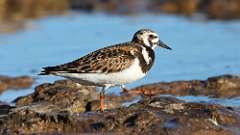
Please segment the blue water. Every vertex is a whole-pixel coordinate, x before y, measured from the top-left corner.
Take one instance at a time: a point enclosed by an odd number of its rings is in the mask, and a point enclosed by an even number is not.
[[[128,85],[131,88],[144,84],[165,81],[199,79],[205,79],[208,77],[223,74],[240,74],[240,21],[195,21],[188,18],[176,16],[159,15],[120,16],[116,16],[101,14],[79,14],[73,13],[65,16],[59,16],[49,17],[34,21],[27,21],[29,28],[13,34],[0,35],[0,74],[14,76],[25,75],[29,75],[37,78],[33,87],[44,82],[52,82],[60,77],[48,76],[38,76],[37,73],[45,66],[60,64],[71,61],[99,48],[109,45],[131,40],[133,33],[141,28],[150,28],[159,33],[161,40],[168,44],[174,50],[157,49],[156,53],[157,57],[154,66],[147,76],[143,79]],[[16,97],[33,92],[32,88],[21,92],[12,91],[3,93],[0,97],[0,100],[10,101]],[[114,92],[116,89],[112,89]]]

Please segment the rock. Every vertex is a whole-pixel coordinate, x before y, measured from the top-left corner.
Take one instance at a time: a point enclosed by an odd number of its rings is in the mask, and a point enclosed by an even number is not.
[[[145,0],[122,0],[118,1],[112,0],[104,0],[106,1],[98,0],[94,0],[90,1],[86,0],[72,0],[70,4],[72,9],[75,9],[87,11],[105,11],[109,13],[122,14],[130,14],[146,12],[164,12],[168,13],[181,14],[189,16],[199,13],[205,14],[208,18],[213,19],[236,19],[240,18],[240,1],[238,0],[183,0],[151,0],[153,1]]]
[[[209,18],[216,19],[235,19],[240,17],[240,1],[238,0],[211,0],[208,5],[207,12],[206,12],[209,17]]]
[[[46,16],[53,15],[66,14],[67,10],[69,9],[70,1],[68,0],[0,0],[0,33],[8,33],[15,32],[18,30],[25,29],[29,28],[29,24],[24,21],[30,19],[28,18],[35,19],[40,18]]]
[[[163,94],[169,94],[181,96],[190,95],[204,95],[214,97],[225,97],[223,98],[235,97],[240,96],[240,78],[239,76],[227,75],[221,75],[223,76],[218,76],[209,78],[206,80],[200,80],[180,81],[176,81],[165,83],[167,82],[163,82],[152,84],[150,84],[138,87],[130,91],[129,93],[136,94],[154,95]]]
[[[163,12],[177,14],[181,14],[189,16],[199,17],[198,13],[205,14],[208,18],[213,19],[240,19],[240,0],[177,0],[120,0],[117,1],[115,0],[59,0],[61,1],[53,0],[0,0],[0,33],[14,32],[20,29],[25,29],[30,27],[23,22],[29,18],[34,19],[39,18],[50,15],[62,14],[66,14],[68,10],[81,10],[90,12],[95,11],[103,11],[107,13],[114,14],[128,14],[151,13],[151,12],[156,13]],[[194,16],[197,12],[198,16]]]
[[[8,88],[8,85],[7,84],[2,82],[1,80],[0,83],[0,93]]]
[[[72,113],[79,112],[94,111],[99,110],[99,106],[100,104],[99,99],[99,95],[96,90],[96,87],[89,86],[85,86],[78,84],[75,83],[69,80],[61,80],[53,83],[54,84],[47,83],[40,85],[35,88],[35,92],[29,95],[17,98],[14,102],[16,102],[16,106],[18,107],[35,104],[43,104],[43,103],[51,106],[55,106],[60,109],[64,109],[67,110]],[[123,96],[110,95],[106,95],[105,100],[106,98],[106,107],[109,109],[118,108],[121,104],[121,103],[126,101],[132,99],[133,96],[129,95]],[[108,102],[110,100],[113,102]]]
[[[217,104],[197,103],[185,102],[174,97],[169,97],[155,96],[143,98],[139,96],[124,94],[120,96],[112,95],[106,95],[106,111],[102,113],[98,112],[99,108],[99,97],[95,87],[85,86],[80,85],[68,80],[61,80],[53,83],[47,83],[40,85],[35,88],[35,92],[29,95],[15,99],[16,107],[9,106],[4,103],[0,104],[0,134],[84,134],[88,133],[95,134],[99,133],[106,134],[155,134],[184,135],[188,134],[199,135],[203,134],[224,135],[237,135],[240,131],[240,108],[225,107]],[[179,81],[167,83],[162,83],[144,86],[134,89],[132,93],[148,92],[153,95],[163,93],[180,95],[197,94],[210,94],[216,96],[237,96],[237,90],[239,90],[240,80],[238,76],[226,75],[208,78],[207,80]]]
[[[154,4],[150,7],[152,7],[152,9],[159,11],[159,10],[165,12],[170,13],[174,13],[187,15],[191,15],[195,13],[199,10],[199,5],[201,1],[197,0],[183,0],[185,1],[179,0],[167,0],[163,1],[155,1],[151,4]]]
[[[6,103],[0,101],[0,117],[1,117],[8,114],[10,112],[10,108],[11,109],[15,107],[9,105]]]
[[[0,77],[0,93],[4,91],[4,90],[11,89],[23,89],[31,87],[34,81],[33,78],[32,78],[28,76],[13,77],[1,76]]]
[[[150,99],[146,99],[139,102],[128,107],[122,107],[106,111],[103,113],[98,112],[72,113],[66,110],[60,109],[54,105],[39,104],[39,103],[19,107],[11,109],[8,115],[0,117],[0,134],[32,134],[36,133],[41,134],[72,134],[91,133],[114,134],[155,134],[184,135],[188,134],[199,135],[203,134],[224,135],[235,135],[239,132],[240,124],[240,113],[235,111],[234,108],[226,108],[222,106],[198,103],[187,103],[172,97],[157,97]]]
[[[0,3],[0,22],[5,19],[6,15],[6,9],[7,5],[5,4],[7,4],[7,0],[1,0]]]
[[[73,112],[84,112],[87,102],[98,99],[98,96],[95,87],[82,86],[73,82],[69,80],[59,80],[61,81],[57,81],[53,84],[47,83],[40,85],[35,88],[35,92],[29,95],[22,97],[19,98],[15,100],[17,106],[24,106],[32,104],[40,103],[40,104],[44,102],[53,105],[57,106],[58,108],[67,109],[65,110],[70,109],[72,113]]]
[[[48,1],[50,0],[10,0],[12,1],[6,0],[1,0],[0,5],[0,21],[18,21],[29,18],[38,18],[44,16],[53,14],[62,13],[66,11],[69,7],[70,1],[68,0],[62,0],[58,1],[54,0]]]

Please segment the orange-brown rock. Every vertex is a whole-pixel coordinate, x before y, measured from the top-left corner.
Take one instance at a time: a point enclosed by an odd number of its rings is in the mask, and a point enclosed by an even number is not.
[[[159,9],[161,11],[169,13],[175,13],[179,14],[192,15],[192,14],[197,12],[199,10],[199,6],[200,2],[199,0],[167,0],[163,1],[154,1],[152,7],[154,9]]]
[[[20,20],[27,18],[36,18],[54,13],[61,13],[65,11],[67,9],[69,9],[69,0],[1,0],[0,5],[0,18],[5,18],[1,20],[13,21]]]
[[[0,22],[6,19],[6,4],[7,0],[1,0],[0,3]]]
[[[149,95],[168,94],[177,95],[181,96],[186,95],[204,95],[214,97],[225,97],[223,98],[235,97],[240,96],[240,78],[239,76],[227,75],[223,75],[221,76],[211,77],[206,80],[200,80],[180,81],[168,82],[163,82],[141,86],[129,91],[129,94],[140,94]]]
[[[109,0],[102,2],[104,1],[96,0],[92,1],[82,0],[74,0],[70,2],[73,9],[78,9],[88,11],[104,11],[112,13],[123,13],[128,14],[132,13],[153,12],[164,12],[171,13],[189,15],[187,16],[192,15],[196,13],[199,13],[206,14],[207,17],[215,19],[236,19],[240,17],[240,1],[238,0],[160,0],[162,1],[156,0],[140,0],[142,1],[136,0],[123,0],[117,1]]]
[[[238,0],[212,0],[209,2],[208,11],[207,9],[207,14],[210,18],[217,19],[231,19],[240,18],[240,1]]]
[[[34,81],[33,78],[32,78],[28,76],[12,77],[4,76],[0,76],[0,93],[5,90],[10,89],[23,89],[31,87]]]

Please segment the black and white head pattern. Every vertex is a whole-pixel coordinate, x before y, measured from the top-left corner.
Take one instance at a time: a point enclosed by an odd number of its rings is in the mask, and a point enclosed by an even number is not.
[[[158,45],[159,41],[159,37],[158,34],[153,31],[154,30],[146,29],[142,29],[138,31],[134,34],[133,39],[133,40],[131,41],[136,42],[143,44],[152,48],[152,49],[156,49],[154,48]]]

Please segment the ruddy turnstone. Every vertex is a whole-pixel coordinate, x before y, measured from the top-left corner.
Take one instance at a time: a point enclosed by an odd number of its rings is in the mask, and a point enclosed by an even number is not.
[[[100,110],[104,112],[104,94],[107,89],[114,86],[119,86],[123,89],[125,89],[125,84],[127,84],[142,78],[146,75],[151,68],[154,62],[155,57],[154,50],[157,46],[172,50],[160,40],[158,34],[152,30],[148,29],[141,29],[134,34],[132,41],[114,45],[99,49],[84,56],[74,61],[65,64],[49,67],[44,67],[42,72],[39,74],[44,75],[48,75],[50,74],[67,78],[77,83],[85,85],[91,85],[95,86],[102,87],[100,94]]]

